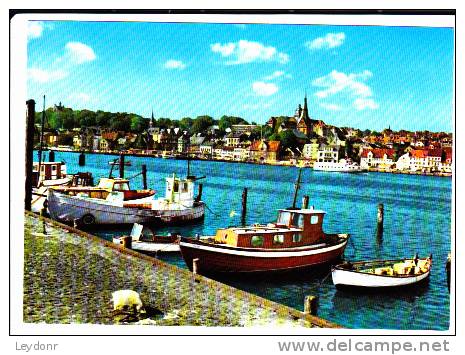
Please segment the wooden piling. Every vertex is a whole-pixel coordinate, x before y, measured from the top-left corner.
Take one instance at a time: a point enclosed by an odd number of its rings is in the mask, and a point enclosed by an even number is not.
[[[382,237],[383,233],[384,214],[384,206],[381,202],[379,205],[378,203],[377,222],[377,237],[380,238]]]
[[[247,203],[247,200],[248,188],[244,188],[242,195],[242,208],[241,219],[242,225],[245,225],[246,223]]]
[[[309,201],[309,197],[310,196],[306,195],[304,197],[303,195],[302,202],[302,209],[307,209],[308,207]]]
[[[198,188],[198,196],[197,194],[196,200],[197,202],[201,201],[203,190],[203,184],[201,183],[199,183]]]
[[[144,163],[142,166],[142,173],[143,185],[143,189],[147,189],[147,167]]]
[[[82,151],[81,154],[79,156],[79,166],[85,166],[85,155]]]
[[[55,160],[55,152],[52,150],[50,150],[49,153],[49,162],[54,162]]]
[[[197,275],[199,270],[199,258],[194,258],[192,262],[192,271],[194,275]]]
[[[305,297],[304,310],[304,314],[315,315],[317,314],[318,304],[318,297],[316,296],[307,296]]]
[[[124,178],[124,154],[120,154],[119,163],[119,172],[120,178]]]
[[[122,245],[124,248],[131,249],[132,247],[132,237],[130,236],[124,236],[120,239],[122,239]]]
[[[34,131],[35,109],[35,101],[31,99],[26,102],[27,106],[26,139],[26,144],[25,175],[25,209],[31,212],[32,194],[32,182],[33,160],[33,149]]]

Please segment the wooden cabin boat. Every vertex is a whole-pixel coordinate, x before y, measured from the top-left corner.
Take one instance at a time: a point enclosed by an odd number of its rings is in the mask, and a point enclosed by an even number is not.
[[[323,232],[323,219],[326,212],[312,208],[308,209],[279,209],[277,222],[264,225],[256,225],[245,227],[233,227],[218,230],[215,236],[205,237],[195,239],[182,237],[180,243],[181,253],[188,267],[192,270],[193,260],[197,259],[197,267],[200,273],[244,273],[289,270],[320,265],[330,263],[338,259],[342,256],[349,238],[349,234],[327,234]]]
[[[332,277],[334,285],[338,288],[363,288],[367,289],[386,288],[392,288],[413,285],[425,280],[429,277],[432,261],[431,257],[420,259],[416,258],[412,259],[365,261],[352,263],[348,262],[334,266],[332,269]]]
[[[120,164],[119,160],[115,161],[111,161],[107,163],[110,165],[115,166],[119,166]],[[124,161],[124,165],[126,166],[130,166],[132,165],[131,161]]]
[[[180,251],[179,244],[180,236],[175,234],[165,235],[156,235],[148,228],[135,222],[132,229],[129,237],[130,239],[130,248],[134,250],[148,254],[171,253]],[[120,245],[125,245],[127,236],[121,236],[117,237],[113,237],[113,243]],[[148,234],[143,232],[149,230]]]
[[[53,186],[68,185],[71,181],[71,177],[67,176],[66,171],[66,164],[63,162],[40,162],[40,173],[39,170],[39,162],[33,162],[33,186],[41,187],[42,186]]]
[[[49,210],[51,217],[59,221],[70,223],[78,222],[84,225],[103,224],[119,224],[150,223],[174,224],[187,223],[204,218],[205,205],[199,198],[194,199],[194,179],[189,178],[183,179],[178,178],[174,175],[166,179],[166,192],[165,197],[153,200],[154,190],[129,190],[128,180],[120,179],[101,179],[98,188],[50,188],[48,192]]]

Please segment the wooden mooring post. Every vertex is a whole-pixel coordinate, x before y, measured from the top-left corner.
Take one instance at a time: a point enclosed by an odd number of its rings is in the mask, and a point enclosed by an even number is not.
[[[124,169],[125,163],[124,158],[124,154],[120,154],[119,163],[119,172],[120,178],[124,178]]]
[[[302,202],[302,209],[307,209],[308,207],[309,201],[309,197],[310,196],[306,195],[304,197],[303,195]]]
[[[143,189],[147,189],[147,167],[144,163],[142,166],[142,173],[143,185]]]
[[[25,209],[29,211],[31,210],[32,196],[32,182],[33,160],[33,145],[34,131],[35,109],[35,101],[31,99],[26,102],[27,106],[27,110],[26,137],[26,148],[25,171],[26,175],[25,180]]]
[[[305,297],[304,310],[304,314],[315,315],[317,314],[318,304],[318,297],[316,296],[307,296]]]
[[[199,270],[199,258],[194,258],[192,262],[192,271],[194,275],[197,275]]]
[[[55,160],[55,152],[53,150],[49,150],[49,162],[54,162]]]
[[[377,236],[378,238],[382,238],[383,234],[384,212],[384,206],[381,202],[379,205],[378,203],[377,222]]]
[[[242,195],[242,206],[241,221],[242,225],[246,225],[247,204],[247,200],[248,188],[244,188]]]
[[[85,166],[85,155],[82,151],[79,156],[79,158],[78,162],[79,166]]]
[[[198,188],[198,196],[197,194],[196,200],[197,202],[201,201],[203,190],[203,184],[201,183],[199,183]]]
[[[124,236],[120,239],[122,239],[122,245],[124,248],[131,249],[132,247],[132,237],[130,236]]]

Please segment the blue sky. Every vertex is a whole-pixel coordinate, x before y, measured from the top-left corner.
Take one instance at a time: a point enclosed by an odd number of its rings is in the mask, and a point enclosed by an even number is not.
[[[149,118],[153,108],[154,116],[178,119],[206,114],[219,119],[223,114],[243,117],[250,122],[265,123],[271,116],[292,115],[307,93],[310,116],[333,125],[378,130],[385,128],[415,130],[452,131],[453,111],[454,32],[448,28],[253,24],[241,25],[228,24],[52,21],[30,21],[28,36],[27,81],[28,98],[34,98],[40,107],[45,93],[48,106],[61,101],[66,107],[117,112],[133,112]]]

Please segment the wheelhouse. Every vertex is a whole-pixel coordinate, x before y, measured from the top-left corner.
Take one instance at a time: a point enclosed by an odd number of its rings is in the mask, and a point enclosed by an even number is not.
[[[277,249],[302,247],[325,242],[325,234],[322,227],[325,211],[310,209],[285,209],[279,210],[276,223],[271,223],[266,225],[228,228],[218,230],[214,239],[215,243],[224,244],[235,247],[252,248]]]

